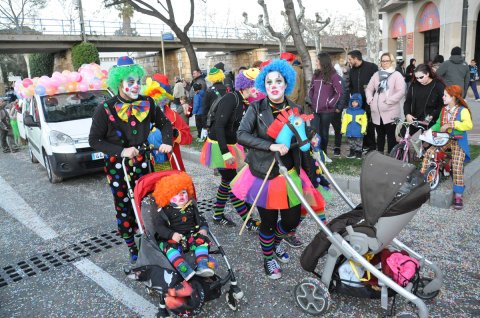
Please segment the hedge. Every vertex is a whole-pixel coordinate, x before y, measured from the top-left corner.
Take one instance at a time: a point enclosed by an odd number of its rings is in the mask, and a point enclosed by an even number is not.
[[[78,70],[79,67],[84,64],[88,64],[94,62],[100,64],[99,54],[97,49],[93,43],[83,42],[76,45],[72,47],[72,62],[74,70]]]
[[[54,64],[54,55],[50,53],[34,53],[29,56],[29,63],[32,77],[51,76],[53,72]]]

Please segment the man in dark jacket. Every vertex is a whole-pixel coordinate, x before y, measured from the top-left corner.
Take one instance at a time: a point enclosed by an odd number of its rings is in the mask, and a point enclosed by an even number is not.
[[[195,97],[195,92],[193,88],[193,84],[198,83],[202,86],[201,90],[205,91],[207,87],[206,82],[202,73],[200,69],[196,69],[192,71],[192,77],[193,77],[190,88],[189,97],[193,100],[194,95]]]
[[[224,83],[225,76],[222,70],[215,67],[212,67],[209,72],[206,79],[213,84],[210,88],[208,88],[203,98],[203,105],[204,115],[207,116],[211,106],[216,99],[225,95],[227,91],[227,89]]]
[[[363,61],[361,52],[357,50],[354,50],[348,53],[348,61],[351,67],[349,74],[349,94],[357,93],[361,94],[363,101],[363,106],[366,111],[368,120],[367,132],[363,142],[363,148],[368,151],[376,149],[375,132],[374,126],[371,120],[370,106],[366,102],[365,89],[373,75],[378,71],[378,66],[372,63],[365,61]]]
[[[463,57],[461,55],[462,52],[460,47],[454,47],[451,51],[451,56],[448,61],[445,61],[437,70],[436,74],[444,79],[447,86],[455,85],[459,85],[463,90],[463,98],[465,98],[466,94],[469,84],[469,68]]]

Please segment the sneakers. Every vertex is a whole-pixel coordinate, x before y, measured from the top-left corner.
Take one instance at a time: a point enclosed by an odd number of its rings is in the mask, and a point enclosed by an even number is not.
[[[459,210],[463,209],[463,202],[462,195],[457,193],[455,194],[454,195],[454,209]]]
[[[268,278],[273,279],[277,279],[281,278],[281,269],[278,263],[275,259],[267,260],[265,258],[264,262],[264,266],[265,272]]]
[[[235,227],[236,225],[235,223],[224,215],[219,216],[218,218],[214,216],[213,219],[213,223],[219,225],[225,225],[229,227]]]
[[[181,261],[176,268],[179,273],[183,278],[186,282],[187,281],[192,278],[195,274],[195,273],[188,263],[185,261]]]
[[[247,222],[246,227],[248,231],[259,231],[261,222],[258,220],[253,219],[249,219]]]
[[[288,254],[281,245],[277,245],[279,246],[276,246],[274,252],[276,257],[277,257],[280,262],[284,263],[288,263],[289,261],[289,256]]]
[[[352,159],[356,157],[356,154],[354,150],[352,149],[350,149],[350,151],[347,157],[347,158]]]
[[[334,156],[336,157],[340,157],[341,153],[341,152],[340,148],[336,148],[338,147],[334,148]]]
[[[302,241],[294,234],[293,235],[289,235],[284,238],[283,241],[284,241],[290,246],[294,248],[299,248],[303,246],[304,245]]]
[[[362,159],[362,151],[357,151],[355,154],[355,158],[358,159]]]
[[[213,269],[208,266],[208,261],[207,259],[203,259],[198,262],[196,271],[196,275],[203,277],[210,277],[214,275],[214,273]]]

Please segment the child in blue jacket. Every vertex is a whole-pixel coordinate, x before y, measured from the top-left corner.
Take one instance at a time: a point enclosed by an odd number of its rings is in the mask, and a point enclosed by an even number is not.
[[[362,109],[362,98],[361,94],[354,93],[350,98],[348,107],[343,115],[342,120],[342,124],[341,133],[346,135],[349,142],[350,148],[350,152],[347,158],[353,158],[362,159],[362,152],[363,136],[366,132],[367,124],[368,123],[366,113],[364,109]]]
[[[203,114],[203,97],[205,94],[205,92],[200,84],[201,83],[193,83],[193,87],[195,94],[193,98],[193,108],[192,112],[195,116],[195,123],[197,130],[198,137],[197,140],[202,141],[206,138],[202,134],[202,130],[206,127],[205,123],[207,114]]]

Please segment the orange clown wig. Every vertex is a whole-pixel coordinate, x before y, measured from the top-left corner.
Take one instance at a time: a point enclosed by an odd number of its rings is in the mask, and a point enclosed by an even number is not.
[[[193,182],[191,176],[184,172],[179,172],[179,173],[167,176],[162,177],[159,181],[156,182],[154,191],[152,195],[156,202],[159,207],[163,207],[169,204],[171,199],[183,190],[187,191],[189,198],[192,198],[194,193]]]

